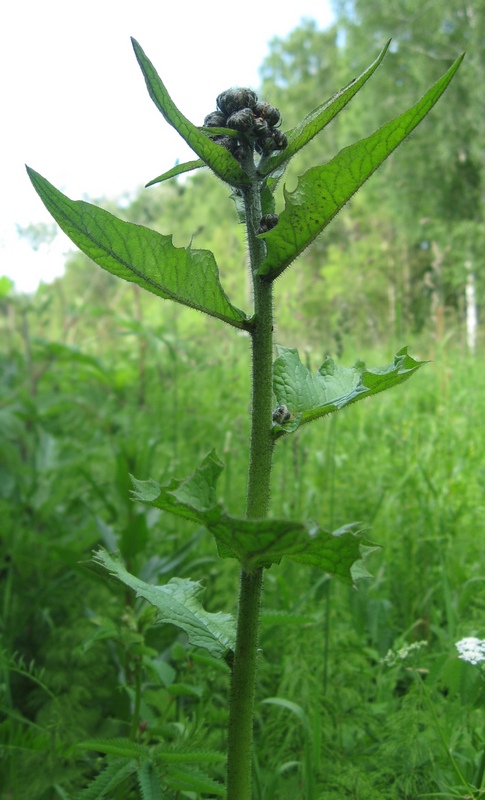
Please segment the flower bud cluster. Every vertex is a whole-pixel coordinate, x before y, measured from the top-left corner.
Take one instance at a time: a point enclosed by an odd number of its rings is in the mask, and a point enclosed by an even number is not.
[[[277,128],[281,121],[279,110],[267,103],[259,101],[255,92],[246,88],[232,88],[221,93],[217,98],[217,110],[207,115],[204,121],[204,127],[222,127],[229,128],[237,132],[238,136],[214,136],[215,141],[226,148],[239,160],[246,154],[254,149],[259,155],[268,156],[275,150],[285,149],[287,145],[287,137]]]

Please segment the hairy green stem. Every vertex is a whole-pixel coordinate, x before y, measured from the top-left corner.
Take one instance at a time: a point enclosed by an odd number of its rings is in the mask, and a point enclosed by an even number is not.
[[[227,800],[251,800],[251,791],[252,736],[254,707],[255,682],[257,659],[259,616],[262,587],[262,568],[250,573],[241,570],[236,646],[231,683],[228,736],[227,794]]]
[[[272,283],[263,281],[256,273],[265,255],[265,244],[256,238],[256,232],[261,216],[261,210],[258,184],[255,179],[245,195],[246,222],[254,298],[254,315],[251,329],[252,341],[252,391],[250,451],[246,514],[248,518],[263,519],[267,516],[270,494],[270,479],[273,447],[272,430],[272,400],[273,319],[272,298]],[[251,788],[252,740],[260,608],[263,578],[263,569],[258,569],[253,572],[241,571],[236,642],[230,694],[228,742],[227,800],[251,800]]]

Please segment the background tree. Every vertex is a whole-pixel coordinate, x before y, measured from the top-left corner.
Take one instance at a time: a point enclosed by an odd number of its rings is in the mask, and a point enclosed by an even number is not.
[[[322,314],[328,320],[327,334],[336,328],[336,321],[349,320],[349,330],[367,331],[378,338],[392,322],[398,336],[403,328],[419,331],[433,320],[443,333],[443,311],[461,316],[468,269],[472,268],[477,277],[479,303],[484,301],[484,217],[485,89],[485,49],[481,36],[485,11],[479,2],[436,4],[394,0],[384,6],[371,0],[335,3],[337,23],[326,32],[320,32],[309,21],[283,41],[275,38],[261,71],[265,93],[278,99],[284,89],[297,108],[313,100],[314,85],[327,87],[329,72],[338,75],[342,86],[362,70],[369,57],[369,47],[374,43],[376,52],[392,36],[388,70],[374,76],[359,99],[346,110],[316,144],[323,162],[352,140],[358,130],[369,130],[395,116],[403,99],[410,104],[464,48],[468,51],[455,91],[426,125],[433,126],[433,137],[422,130],[413,135],[398,156],[392,156],[354,202],[349,214],[337,221],[306,257],[307,278],[313,281],[312,303],[323,303]],[[342,291],[328,292],[330,270],[339,275]],[[344,287],[355,286],[355,302],[339,303]],[[377,291],[380,302],[373,304],[375,320],[367,310],[366,296]]]
[[[388,70],[369,85],[369,95],[374,97],[363,112],[380,122],[397,112],[398,97],[407,99],[422,91],[427,81],[433,80],[458,52],[467,51],[464,68],[457,82],[457,91],[447,99],[432,122],[433,136],[427,136],[425,129],[411,139],[398,163],[392,157],[370,188],[369,197],[374,193],[386,195],[386,206],[391,209],[398,242],[404,237],[410,244],[407,255],[409,274],[410,303],[417,326],[425,323],[423,303],[417,302],[416,287],[428,298],[428,312],[448,309],[461,310],[468,269],[472,268],[477,277],[480,302],[484,300],[484,271],[485,127],[483,111],[485,104],[485,49],[483,41],[485,9],[477,0],[463,3],[456,0],[443,4],[428,2],[421,4],[407,0],[392,0],[383,6],[369,0],[337,1],[334,6],[338,16],[338,25],[346,56],[355,69],[365,59],[362,42],[381,41],[392,37]]]

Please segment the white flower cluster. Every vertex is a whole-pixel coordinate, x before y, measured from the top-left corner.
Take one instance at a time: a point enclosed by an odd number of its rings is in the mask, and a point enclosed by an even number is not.
[[[390,649],[382,661],[383,664],[390,667],[395,666],[400,662],[407,660],[412,653],[423,648],[428,644],[425,640],[421,640],[401,648],[396,651]]]
[[[459,658],[474,665],[485,661],[485,640],[481,640],[475,637],[466,637],[456,643],[456,647],[459,653]]]

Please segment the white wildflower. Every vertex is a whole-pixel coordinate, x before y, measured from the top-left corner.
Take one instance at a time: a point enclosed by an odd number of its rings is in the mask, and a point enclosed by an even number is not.
[[[382,661],[382,663],[389,667],[396,666],[398,663],[406,661],[413,652],[421,649],[427,646],[427,641],[421,640],[401,648],[397,651],[390,649]]]
[[[466,637],[457,642],[455,645],[459,653],[459,658],[472,664],[475,665],[481,662],[485,661],[485,640],[481,640],[475,637]]]

